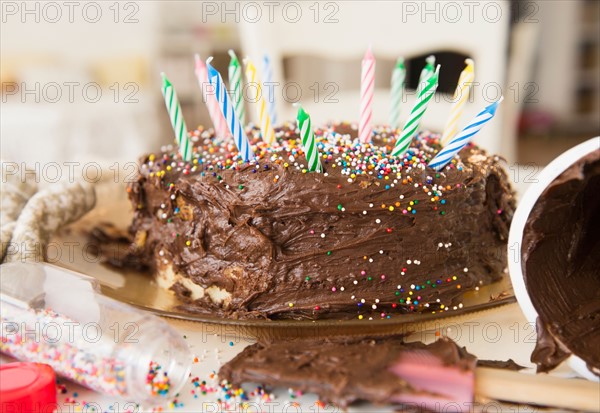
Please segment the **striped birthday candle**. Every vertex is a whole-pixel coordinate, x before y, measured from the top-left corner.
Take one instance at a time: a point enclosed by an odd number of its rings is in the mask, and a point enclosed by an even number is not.
[[[222,138],[227,136],[229,132],[225,120],[214,92],[209,90],[210,86],[208,78],[208,72],[205,64],[197,53],[195,56],[195,72],[202,95],[202,97],[207,107],[215,131],[215,135]]]
[[[439,71],[440,67],[439,64],[432,77],[429,77],[425,86],[420,92],[401,133],[392,152],[392,156],[401,156],[407,151],[412,141],[413,137],[417,134],[420,122],[427,108],[429,102],[435,93],[438,84]]]
[[[275,86],[273,82],[273,74],[271,62],[269,57],[266,53],[263,57],[263,85],[266,85],[265,90],[265,97],[267,104],[267,108],[271,121],[273,125],[277,124],[277,118],[275,96]]]
[[[221,76],[217,70],[210,64],[212,57],[210,57],[206,62],[208,73],[209,82],[215,89],[217,100],[226,121],[228,128],[232,135],[242,158],[244,161],[248,161],[254,158],[254,154],[249,142],[247,135],[245,134],[241,123],[235,112],[232,104],[229,98],[225,85]]]
[[[359,140],[364,143],[370,142],[372,133],[372,127],[371,123],[372,119],[372,108],[374,93],[375,61],[371,51],[371,47],[369,47],[362,61],[361,81],[360,102],[359,135]]]
[[[246,76],[248,84],[249,84],[256,88],[257,94],[258,105],[257,107],[258,111],[259,123],[262,135],[264,141],[271,145],[275,144],[275,136],[270,117],[267,110],[265,99],[262,93],[262,85],[258,79],[256,67],[254,65],[247,57],[244,61],[246,65]]]
[[[400,128],[400,112],[404,88],[405,79],[406,75],[406,71],[403,58],[398,58],[398,59],[392,73],[391,84],[391,103],[390,122],[390,126],[395,129]]]
[[[234,51],[230,49],[228,52],[230,56],[230,62],[228,68],[228,72],[230,92],[232,97],[234,109],[239,118],[242,125],[246,124],[244,103],[243,98],[242,69],[239,61]]]
[[[173,86],[164,73],[160,73],[163,81],[162,86],[162,91],[173,129],[181,157],[186,161],[191,161],[192,157],[192,145],[188,135],[188,131],[184,120],[179,101]]]
[[[310,117],[300,105],[298,108],[297,121],[302,141],[302,145],[307,161],[309,171],[322,172],[322,166],[320,160],[320,154],[316,144],[314,133],[312,126]]]
[[[440,151],[429,163],[429,167],[439,171],[444,168],[463,147],[471,140],[473,136],[481,130],[483,126],[489,122],[493,118],[498,107],[503,98],[502,96],[498,101],[493,103],[480,112],[464,129],[451,139],[449,143],[444,147]]]
[[[469,92],[474,80],[474,63],[472,59],[466,59],[465,62],[467,65],[460,75],[457,87],[454,94],[453,103],[448,120],[444,129],[441,141],[442,145],[446,145],[450,140],[458,131],[458,124],[464,109],[465,104],[469,96]]]
[[[434,55],[431,55],[426,58],[426,64],[423,68],[420,74],[419,81],[417,88],[417,96],[418,96],[422,88],[426,85],[429,78],[434,74],[435,70],[435,63],[436,59]]]

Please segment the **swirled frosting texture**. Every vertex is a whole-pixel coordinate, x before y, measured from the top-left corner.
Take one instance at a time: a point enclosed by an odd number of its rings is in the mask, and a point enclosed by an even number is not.
[[[178,295],[187,311],[216,313],[236,317],[299,318],[346,317],[388,317],[412,311],[444,311],[461,306],[461,293],[501,278],[506,265],[506,239],[514,208],[513,194],[499,160],[470,145],[444,171],[437,173],[425,166],[440,148],[438,135],[421,133],[405,156],[397,159],[387,156],[396,138],[392,131],[378,127],[372,144],[364,145],[353,139],[355,131],[344,124],[316,130],[325,173],[306,173],[306,161],[294,128],[279,129],[276,147],[267,148],[253,130],[249,130],[258,158],[250,164],[241,164],[230,144],[214,140],[210,134],[198,130],[194,135],[196,161],[182,165],[169,148],[144,158],[138,180],[129,186],[130,198],[136,210],[131,229],[136,235],[138,253],[149,262]]]
[[[539,316],[537,322],[538,341],[531,360],[538,365],[538,371],[549,371],[572,353],[583,359],[591,370],[600,376],[600,232],[600,149],[580,159],[567,169],[546,188],[535,204],[528,218],[524,231],[522,250],[523,273],[528,294]]]

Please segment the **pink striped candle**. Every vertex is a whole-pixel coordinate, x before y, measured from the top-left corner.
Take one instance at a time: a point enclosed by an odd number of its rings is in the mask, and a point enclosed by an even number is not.
[[[372,129],[371,120],[372,122],[372,108],[374,93],[375,60],[371,51],[371,47],[369,47],[362,61],[361,86],[360,103],[359,136],[360,141],[364,143],[371,141]]]
[[[206,105],[215,130],[215,135],[222,138],[229,135],[229,131],[224,117],[219,105],[214,89],[210,84],[208,77],[208,71],[206,65],[202,60],[198,54],[195,54],[195,71],[202,94],[203,100]]]

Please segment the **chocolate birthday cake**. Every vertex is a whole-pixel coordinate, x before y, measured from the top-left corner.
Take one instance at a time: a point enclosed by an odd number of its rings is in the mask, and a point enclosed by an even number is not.
[[[309,172],[298,133],[293,124],[276,129],[276,145],[263,144],[258,129],[246,130],[257,157],[243,163],[231,139],[220,140],[204,129],[192,133],[194,152],[192,162],[182,162],[175,148],[169,146],[142,158],[139,176],[127,189],[135,211],[132,227],[135,253],[153,268],[158,284],[175,292],[186,311],[241,318],[301,319],[336,318],[388,318],[411,312],[441,312],[462,308],[462,294],[505,277],[507,235],[514,209],[513,193],[499,159],[469,144],[440,173],[426,166],[440,149],[439,134],[420,133],[402,158],[389,155],[397,137],[388,127],[375,128],[372,143],[362,144],[356,138],[357,131],[348,124],[337,124],[314,130],[324,172]]]

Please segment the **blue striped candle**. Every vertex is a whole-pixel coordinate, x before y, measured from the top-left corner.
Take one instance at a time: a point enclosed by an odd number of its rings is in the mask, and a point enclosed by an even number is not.
[[[211,56],[206,62],[208,71],[208,78],[210,83],[215,89],[216,96],[225,119],[229,130],[234,138],[235,143],[244,161],[248,161],[254,158],[254,154],[249,142],[247,135],[244,132],[241,122],[235,112],[232,104],[229,98],[225,85],[221,76],[211,64],[212,58]]]
[[[498,101],[491,104],[481,111],[463,130],[453,137],[447,145],[441,149],[439,153],[430,162],[428,166],[438,171],[444,168],[453,158],[471,139],[475,134],[481,130],[483,126],[489,122],[494,116],[499,104],[503,100],[502,96]]]
[[[263,57],[263,77],[262,75],[265,97],[267,104],[267,108],[270,118],[272,126],[273,125],[277,124],[277,118],[275,96],[275,86],[273,82],[273,74],[272,67],[269,56],[266,53]]]

